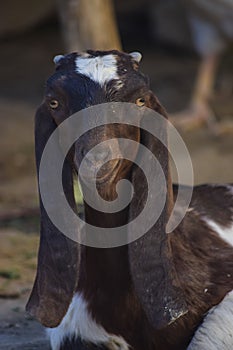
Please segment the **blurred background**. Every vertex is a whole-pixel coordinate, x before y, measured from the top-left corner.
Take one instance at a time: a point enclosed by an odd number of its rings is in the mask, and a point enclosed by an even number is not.
[[[140,51],[143,55],[141,70],[150,77],[152,89],[166,108],[172,121],[180,132],[190,152],[194,167],[195,183],[218,182],[232,182],[233,164],[233,13],[233,0],[56,0],[9,0],[1,4],[0,21],[0,197],[0,349],[46,349],[47,344],[40,326],[29,318],[24,316],[24,306],[34,278],[39,237],[39,219],[37,187],[35,177],[33,134],[33,126],[35,110],[42,100],[45,80],[55,71],[52,59],[55,55],[73,51],[91,49],[121,49],[127,52]]]

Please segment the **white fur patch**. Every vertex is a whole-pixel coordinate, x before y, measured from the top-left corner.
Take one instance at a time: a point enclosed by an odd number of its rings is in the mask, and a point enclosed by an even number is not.
[[[209,311],[202,324],[198,329],[195,334],[187,350],[229,350],[233,349],[233,290],[225,296],[225,298],[220,303]]]
[[[65,316],[59,326],[55,328],[47,329],[47,333],[49,337],[52,350],[59,350],[62,343],[66,337],[71,338],[75,337],[76,338],[80,337],[82,340],[96,344],[103,344],[110,350],[129,350],[129,347],[122,337],[113,335],[107,333],[103,327],[97,324],[90,314],[87,309],[87,304],[82,295],[76,293]]]
[[[233,246],[233,222],[231,226],[232,227],[225,227],[221,226],[212,220],[208,218],[205,218],[205,221],[211,229],[215,232],[226,242],[232,246]]]
[[[76,70],[77,72],[86,76],[92,80],[100,84],[100,86],[103,86],[110,81],[114,79],[119,79],[119,77],[117,73],[117,61],[115,56],[111,54],[107,55],[94,57],[89,57],[81,56],[77,57],[76,62]]]

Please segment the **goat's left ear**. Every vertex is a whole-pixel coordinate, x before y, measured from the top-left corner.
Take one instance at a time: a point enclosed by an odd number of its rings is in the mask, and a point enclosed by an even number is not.
[[[27,312],[47,327],[57,327],[66,313],[73,296],[78,280],[79,262],[80,256],[79,252],[80,246],[60,232],[50,219],[45,209],[40,196],[41,229],[40,244],[39,251],[37,273],[32,292],[26,307]],[[56,124],[44,104],[37,110],[35,121],[35,147],[37,171],[38,177],[41,158],[46,144],[50,136],[56,128]],[[63,177],[64,191],[69,202],[73,209],[75,209],[75,204],[73,188],[72,168],[66,158],[63,168]],[[59,215],[63,215],[62,208],[59,207],[59,203],[53,203],[54,209]],[[58,148],[56,152],[61,152]],[[51,162],[53,165],[53,158]]]
[[[143,176],[141,169],[137,166],[133,166],[131,179],[134,190],[134,195],[130,205],[129,221],[131,221],[132,232],[138,228],[133,226],[134,220],[142,211],[147,201],[147,196],[154,196],[154,203],[147,214],[149,219],[155,215],[157,209],[156,204],[159,200],[162,193],[166,199],[166,203],[159,218],[148,231],[141,238],[130,244],[128,248],[129,254],[129,261],[135,292],[151,324],[156,328],[162,328],[173,322],[188,311],[184,295],[176,270],[173,260],[173,256],[169,236],[166,232],[166,226],[172,201],[171,183],[169,174],[167,140],[166,120],[167,116],[165,111],[154,94],[149,91],[145,98],[146,106],[164,116],[164,122],[158,122],[156,131],[164,142],[165,146],[156,138],[152,134],[141,128],[141,143],[152,152],[145,157],[144,153],[137,155],[142,161],[142,169],[150,167],[153,162],[153,153],[161,167],[166,180],[166,184],[162,186],[158,180],[160,173],[155,174],[154,171],[149,169],[149,173],[153,174],[153,181],[152,186],[154,192],[148,194],[147,180]],[[157,117],[156,113],[151,113],[147,110],[145,116],[142,120],[142,127],[144,122],[147,126],[147,130],[154,130],[153,123]],[[142,148],[139,152],[143,152]]]

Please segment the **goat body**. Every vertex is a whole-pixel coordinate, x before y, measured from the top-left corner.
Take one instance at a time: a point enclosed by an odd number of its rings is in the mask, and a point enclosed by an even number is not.
[[[156,156],[166,177],[167,195],[166,204],[159,218],[152,228],[142,237],[136,241],[120,247],[107,249],[83,246],[65,237],[51,221],[41,199],[41,236],[37,275],[31,296],[27,306],[28,311],[47,327],[53,350],[92,349],[177,350],[186,349],[196,330],[202,322],[207,312],[215,305],[219,304],[226,294],[233,289],[233,187],[229,185],[203,185],[195,187],[190,207],[181,223],[172,233],[166,235],[166,224],[177,193],[177,186],[172,188],[169,169],[167,148],[150,134],[139,127],[112,125],[106,125],[89,131],[76,142],[67,156],[63,170],[63,181],[65,193],[70,204],[74,209],[75,205],[72,184],[72,167],[78,172],[81,159],[92,147],[106,139],[123,136],[144,145]],[[166,118],[166,113],[153,93],[149,90],[148,81],[138,70],[140,55],[134,53],[130,55],[116,51],[105,52],[99,51],[88,51],[82,54],[72,54],[56,58],[57,72],[48,80],[45,100],[36,115],[36,154],[38,171],[44,148],[50,136],[59,124],[72,114],[88,106],[112,101],[139,102],[161,114]],[[140,169],[127,160],[112,160],[105,164],[97,180],[97,189],[104,199],[110,201],[116,198],[116,183],[124,178],[132,181],[135,191],[131,204],[117,214],[102,213],[88,205],[85,201],[86,188],[83,182],[85,221],[89,224],[99,227],[110,228],[124,225],[139,214],[147,198],[146,181]],[[166,141],[166,130],[161,127],[160,133]],[[97,159],[92,160],[89,167],[95,169]],[[59,203],[53,205],[59,210]],[[104,151],[100,156],[106,156]],[[86,227],[86,234],[90,233]]]
[[[232,349],[232,328],[233,306],[233,297],[232,293],[227,294],[223,301],[218,305],[209,311],[208,315],[206,316],[202,325],[198,329],[195,335],[188,348],[188,350],[201,350],[224,349]]]

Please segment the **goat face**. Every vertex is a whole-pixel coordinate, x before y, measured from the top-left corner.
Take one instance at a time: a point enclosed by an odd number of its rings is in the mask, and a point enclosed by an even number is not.
[[[127,54],[116,51],[89,51],[82,54],[75,53],[64,56],[60,56],[55,59],[56,73],[48,79],[45,100],[37,111],[35,121],[35,149],[38,179],[40,179],[40,168],[42,156],[49,139],[59,124],[75,113],[91,106],[108,102],[131,102],[141,107],[144,105],[165,116],[165,112],[154,95],[149,89],[147,80],[138,70],[139,54]],[[149,133],[143,130],[143,121],[148,120],[149,115],[143,115],[144,108],[140,108],[142,119],[134,126],[124,124],[124,115],[119,115],[119,123],[95,125],[95,115],[88,132],[83,134],[75,143],[64,162],[62,175],[64,194],[75,212],[75,203],[73,187],[73,164],[80,173],[80,160],[96,145],[110,138],[112,148],[102,147],[100,157],[89,159],[88,167],[97,170],[96,186],[102,198],[110,201],[116,198],[115,185],[121,178],[130,178],[135,190],[129,207],[109,215],[91,210],[85,200],[85,220],[96,227],[113,227],[123,226],[138,214],[146,201],[147,185],[139,166],[132,166],[135,157],[144,158],[138,147],[132,147],[131,161],[114,159],[104,163],[106,153],[121,154],[121,145],[111,139],[129,138],[144,146],[157,156],[166,178],[168,178],[168,152],[166,147]],[[45,208],[42,196],[40,194],[41,228],[41,236],[36,280],[27,307],[28,312],[49,328],[59,325],[67,311],[78,285],[81,269],[82,246],[68,238],[53,222]],[[168,238],[164,239],[167,211],[165,206],[160,219],[147,233],[138,244],[131,243],[128,248],[128,262],[135,292],[153,325],[159,327],[167,325],[186,311],[186,307],[173,264]],[[51,200],[52,211],[64,218],[64,210],[59,201]],[[57,142],[60,138],[56,138],[56,153],[59,159],[63,158],[62,149]],[[77,121],[84,124],[91,122],[85,118],[85,113],[81,111],[81,118]],[[166,145],[166,128],[160,127],[159,131]],[[56,163],[51,158],[51,168],[56,170]],[[98,164],[99,160],[105,164],[99,169]],[[153,247],[157,247],[156,256]],[[89,182],[88,173],[85,181]],[[146,289],[151,293],[143,293]]]
[[[144,105],[150,106],[151,100],[155,96],[149,91],[147,78],[138,71],[138,66],[141,56],[137,53],[127,54],[116,51],[89,51],[80,54],[74,53],[64,56],[58,56],[55,58],[56,68],[56,73],[50,77],[47,83],[45,103],[56,124],[58,125],[71,115],[90,106],[110,102],[128,102],[135,103],[141,107]],[[95,127],[95,119],[99,116],[93,116],[91,120],[84,116],[79,119],[83,125],[91,124],[92,128],[78,139],[73,148],[73,160],[77,171],[83,158],[87,155],[86,159],[90,171],[85,174],[85,182],[90,181],[94,173],[97,186],[104,190],[106,199],[110,197],[115,197],[115,190],[110,190],[111,194],[107,193],[110,187],[114,189],[117,182],[122,178],[126,178],[132,165],[130,161],[121,159],[121,149],[118,144],[117,139],[122,138],[130,139],[136,141],[138,145],[140,141],[140,129],[134,126],[123,124],[119,124],[125,117],[119,115],[119,123],[112,124]],[[87,154],[93,147],[108,139],[115,139],[115,141],[111,141],[111,147],[102,146],[92,157]],[[127,149],[131,156],[130,158],[135,159],[137,152],[137,148],[134,144],[131,150]],[[107,158],[113,160],[105,161]],[[92,174],[89,179],[89,174]]]

